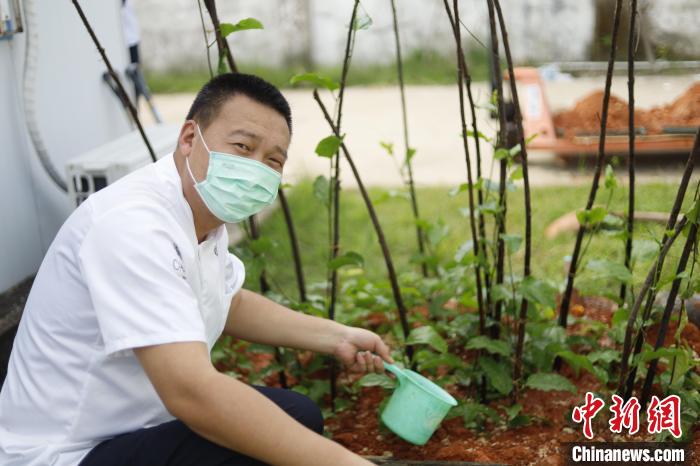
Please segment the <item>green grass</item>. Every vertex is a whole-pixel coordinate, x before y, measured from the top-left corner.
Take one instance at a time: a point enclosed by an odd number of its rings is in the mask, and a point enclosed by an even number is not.
[[[454,84],[456,80],[456,58],[452,55],[447,56],[431,51],[416,50],[404,58],[404,80],[406,84]],[[146,70],[146,79],[153,93],[197,92],[210,77],[208,69],[195,69],[193,70],[174,70],[167,72],[154,72]],[[241,63],[238,68],[243,72],[259,75],[278,87],[283,88],[290,87],[289,79],[296,74],[310,71],[319,72],[339,81],[342,66],[324,67],[308,70],[298,66],[272,67],[249,63]],[[396,63],[380,65],[370,65],[352,64],[348,75],[348,85],[392,85],[398,83]],[[485,80],[488,75],[488,63],[486,54],[479,45],[471,48],[468,58],[472,80]]]
[[[570,187],[545,187],[532,189],[533,218],[532,223],[532,273],[561,287],[565,279],[565,257],[572,253],[576,233],[564,233],[551,240],[544,237],[544,230],[552,221],[564,214],[583,208],[590,188],[586,186]],[[298,235],[307,283],[325,281],[328,252],[328,227],[326,210],[313,195],[312,183],[304,182],[289,190],[290,202]],[[343,190],[341,200],[341,252],[356,251],[365,257],[365,274],[372,279],[386,279],[386,268],[364,204],[358,191]],[[464,192],[454,197],[448,196],[449,188],[418,188],[418,199],[423,218],[432,222],[442,219],[449,229],[449,234],[439,246],[438,253],[444,260],[453,257],[456,250],[471,237],[468,220],[459,210],[467,207],[467,196]],[[409,203],[406,199],[394,197],[377,205],[377,211],[399,273],[419,270],[410,260],[416,249],[416,236]],[[272,240],[275,246],[267,258],[267,273],[275,288],[292,297],[297,297],[291,252],[283,217],[278,209],[262,226],[262,234]],[[669,184],[646,184],[638,187],[637,211],[669,212],[678,186]],[[606,259],[623,263],[624,249],[622,241],[604,233],[598,233],[593,238],[583,261],[591,259]],[[524,234],[524,213],[522,188],[509,194],[507,233]],[[617,293],[618,285],[599,281],[584,271],[576,283],[585,293]],[[657,224],[637,223],[635,240],[656,240],[662,237],[663,227]],[[613,192],[611,211],[626,211],[627,188],[621,186]],[[634,269],[635,283],[641,283],[651,264],[650,259],[640,259]],[[522,246],[512,258],[513,273],[521,274],[524,251]],[[676,244],[666,264],[675,264],[681,248]],[[255,277],[247,276],[247,286],[256,290]],[[601,189],[597,205],[604,203],[608,193]],[[376,199],[382,195],[383,190],[373,189],[370,195]]]

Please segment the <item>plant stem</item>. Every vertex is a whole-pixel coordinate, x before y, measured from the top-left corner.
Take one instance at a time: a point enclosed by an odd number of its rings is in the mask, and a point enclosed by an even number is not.
[[[494,0],[494,4],[498,17],[510,78],[509,82],[515,111],[515,119],[521,151],[521,160],[523,175],[525,211],[525,243],[523,277],[526,280],[531,274],[531,224],[532,214],[527,151],[520,107],[513,64],[506,27],[501,7],[500,0]],[[518,391],[518,383],[522,376],[522,361],[528,305],[528,300],[522,297],[517,325],[517,335],[513,377],[513,400],[517,401]]]
[[[389,279],[403,331],[405,339],[407,338],[410,330],[407,318],[407,312],[402,298],[398,281],[389,249],[387,243],[372,202],[363,183],[356,166],[344,142],[341,142],[341,148],[352,171],[366,206],[380,245],[387,269]],[[329,114],[318,93],[315,89],[313,95],[323,113],[324,117],[331,128],[336,137],[340,137],[338,130]],[[413,359],[413,347],[407,344],[406,351],[410,361]]]
[[[103,48],[77,0],[71,0],[77,11],[77,12],[100,54],[107,68],[109,74],[116,84],[122,101],[126,103],[129,112],[146,146],[151,158],[152,162],[156,162],[157,158],[143,127],[138,116],[137,110],[131,101],[118,75],[114,70]]]
[[[391,0],[392,13],[393,19],[393,26],[395,41],[397,61],[397,70],[401,101],[403,132],[405,152],[405,162],[408,174],[408,183],[411,200],[411,205],[416,225],[416,230],[418,249],[422,259],[421,264],[421,270],[424,277],[428,277],[428,270],[424,255],[425,251],[423,230],[418,222],[420,218],[413,176],[412,162],[409,157],[410,150],[405,93],[405,89],[403,75],[403,68],[396,4],[395,0]]]
[[[586,210],[590,210],[595,200],[605,157],[605,144],[610,93],[615,60],[615,55],[617,48],[617,39],[620,21],[622,0],[616,0],[612,34],[611,49],[608,63],[602,107],[601,126],[598,150],[593,180],[586,206]],[[566,328],[569,309],[582,241],[587,227],[582,223],[579,227],[569,269],[565,291],[561,303],[559,313],[559,325]],[[560,358],[555,358],[554,367],[558,371],[562,363]]]
[[[659,327],[659,331],[654,349],[657,350],[663,346],[671,316],[682,279],[679,275],[685,270],[690,254],[697,239],[698,231],[698,223],[696,218],[690,226],[689,231],[676,271],[676,277],[673,281],[666,303],[663,315]],[[658,364],[658,358],[655,358],[650,362],[640,398],[640,403],[643,410],[649,399],[652,386],[655,377]]]
[[[507,146],[506,120],[501,66],[493,0],[487,0],[492,50],[493,69],[496,86],[498,115],[499,121],[499,134],[496,149]],[[505,256],[505,245],[503,237],[505,233],[506,203],[506,185],[507,163],[506,158],[501,158],[499,165],[499,209],[496,216],[496,238],[497,250],[496,273],[496,285],[502,285],[504,280]],[[490,332],[492,338],[498,339],[500,335],[500,325],[503,300],[496,301],[492,317],[493,321]]]
[[[340,229],[340,150],[334,156],[334,173],[331,181],[332,191],[332,232],[331,259],[336,258],[339,251]],[[340,132],[342,116],[342,108],[344,101],[344,93],[353,45],[353,38],[355,31],[355,20],[360,0],[355,0],[348,29],[347,37],[337,104],[337,110],[336,127]],[[338,279],[337,268],[331,270],[330,285],[330,296],[328,313],[329,319],[334,320],[337,297]],[[336,373],[336,359],[330,359],[330,387],[331,409],[335,413],[335,400],[337,396]]]
[[[334,156],[334,173],[331,182],[333,195],[332,202],[332,232],[331,259],[337,258],[339,250],[339,239],[340,231],[339,227],[340,207],[339,203],[340,193],[340,183],[339,179],[340,173],[340,150]],[[347,37],[338,97],[337,102],[337,113],[335,126],[340,132],[342,117],[342,109],[344,101],[344,93],[346,86],[346,81],[349,68],[354,30],[354,26],[359,0],[355,0],[351,16]],[[331,320],[334,320],[335,314],[335,308],[337,297],[337,269],[332,269],[330,283],[331,288],[328,315]]]
[[[635,199],[635,143],[634,110],[635,105],[634,98],[634,55],[635,35],[637,8],[637,0],[631,0],[630,5],[630,17],[628,41],[628,108],[629,116],[628,121],[629,145],[628,168],[629,187],[628,202],[627,235],[625,249],[625,257],[624,261],[625,267],[630,268],[633,242]],[[623,306],[626,299],[626,284],[622,282],[620,292],[620,300]]]
[[[283,190],[280,187],[278,194],[289,236],[294,262],[297,285],[299,293],[299,299],[302,303],[307,301],[305,281],[303,271],[301,257],[299,249],[298,241],[289,205]]]
[[[239,72],[235,62],[227,41],[221,34],[220,25],[216,8],[216,0],[203,0],[211,19],[214,29],[220,60],[223,56],[227,59],[228,65],[231,72]]]
[[[466,73],[465,68],[464,58],[461,45],[461,32],[459,26],[459,16],[458,5],[456,1],[453,3],[454,13],[454,19],[447,0],[444,0],[444,5],[452,28],[455,41],[458,66],[457,81],[459,96],[460,118],[461,123],[463,148],[465,156],[468,187],[469,217],[474,251],[478,254],[480,250],[480,244],[476,226],[472,171],[469,149],[468,145],[466,119],[464,105],[464,97],[463,84]],[[479,334],[485,335],[485,310],[483,300],[483,291],[481,277],[481,266],[477,260],[475,271],[475,276],[477,292],[477,299],[479,315]]]
[[[359,0],[355,0],[350,17],[350,24],[345,45],[345,55],[343,59],[343,67],[340,78],[340,89],[338,93],[338,112],[336,116],[336,126],[340,132],[343,113],[343,105],[345,94],[345,88],[353,49],[355,30],[355,19],[357,15],[357,8],[360,4]],[[335,259],[338,255],[340,244],[340,151],[336,151],[334,158],[334,171],[331,183],[333,196],[331,212],[333,225],[331,249],[331,259]],[[331,270],[330,284],[331,288],[328,306],[328,319],[335,320],[335,307],[338,296],[338,268]],[[336,376],[337,368],[335,359],[330,359],[331,399],[331,410],[335,413],[335,400],[337,395]]]
[[[642,318],[642,322],[636,336],[633,355],[638,355],[642,348],[646,328],[644,324],[648,319],[651,313],[652,306],[656,296],[656,284],[660,277],[665,256],[660,256],[647,277],[649,285],[644,287],[640,292],[636,300],[628,321],[629,340],[631,341],[631,334],[636,315],[646,295],[646,302]],[[693,147],[688,157],[674,202],[665,229],[661,242],[662,253],[668,242],[672,240],[665,233],[674,229],[695,165],[700,154],[700,126],[696,133]],[[629,372],[625,394],[625,399],[630,397],[636,375],[636,367]],[[628,335],[626,335],[622,361],[624,369],[631,350],[628,346]],[[619,390],[623,390],[623,384],[621,380]],[[624,376],[623,370],[620,377]]]
[[[659,256],[648,273],[628,317],[621,361],[620,376],[618,387],[618,394],[626,399],[631,395],[631,388],[625,389],[625,381],[629,365],[629,361],[632,345],[632,335],[640,308],[646,294],[652,287],[655,283],[657,276],[657,270],[662,267],[666,256],[677,238],[686,224],[686,220],[684,217],[677,225],[673,233],[664,244],[659,253]],[[643,340],[641,331],[635,344],[635,346],[639,345],[640,349]],[[636,374],[636,368],[629,375],[633,381]],[[641,327],[645,327],[643,321]]]
[[[207,48],[206,52],[207,56],[207,62],[210,75],[210,79],[214,77],[213,66],[212,68],[211,58],[209,52],[208,40],[204,18],[201,4],[201,0],[197,0],[198,7],[203,35],[205,40],[205,44],[207,44]]]

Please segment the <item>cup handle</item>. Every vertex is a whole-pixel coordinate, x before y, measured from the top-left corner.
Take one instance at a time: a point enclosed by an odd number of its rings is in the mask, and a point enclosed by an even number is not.
[[[389,371],[393,373],[396,377],[399,384],[401,384],[403,380],[405,377],[404,371],[402,369],[395,365],[390,363],[384,362],[384,368]]]

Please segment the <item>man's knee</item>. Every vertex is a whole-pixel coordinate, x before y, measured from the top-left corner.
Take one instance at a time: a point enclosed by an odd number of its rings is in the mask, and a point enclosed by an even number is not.
[[[324,419],[320,407],[312,400],[307,396],[296,392],[290,391],[299,398],[301,417],[296,419],[308,428],[322,435],[324,430]]]
[[[322,435],[324,430],[324,420],[321,410],[317,404],[307,396],[292,390],[270,387],[256,386],[252,386],[274,402],[292,417],[308,428]]]

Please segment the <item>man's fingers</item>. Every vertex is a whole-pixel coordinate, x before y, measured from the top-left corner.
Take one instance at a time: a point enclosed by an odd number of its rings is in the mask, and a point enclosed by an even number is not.
[[[366,365],[366,371],[369,372],[373,372],[374,370],[374,366],[373,357],[372,353],[368,351],[364,351],[363,353],[363,357]]]
[[[383,361],[380,356],[374,355],[373,354],[374,368],[374,372],[379,373],[383,373],[384,371],[384,366]]]
[[[378,337],[378,340],[375,346],[375,352],[381,356],[381,357],[388,362],[393,363],[395,362],[391,356],[390,348],[386,345],[380,337]]]
[[[363,356],[363,352],[358,352],[356,355],[356,361],[360,369],[360,371],[365,372],[367,371],[367,363],[365,357]]]

